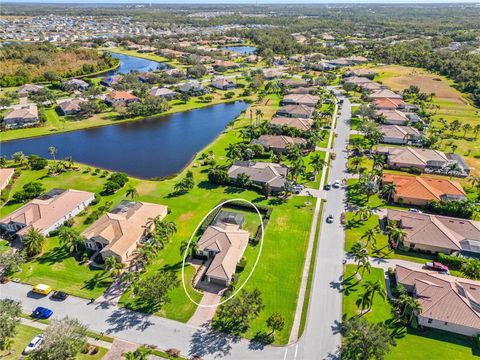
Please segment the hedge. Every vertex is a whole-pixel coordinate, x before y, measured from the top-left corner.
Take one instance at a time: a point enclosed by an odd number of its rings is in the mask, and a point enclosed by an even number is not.
[[[445,265],[447,265],[450,269],[455,270],[461,270],[463,264],[469,261],[465,258],[460,257],[456,256],[448,255],[442,253],[438,253],[437,257],[438,261]]]

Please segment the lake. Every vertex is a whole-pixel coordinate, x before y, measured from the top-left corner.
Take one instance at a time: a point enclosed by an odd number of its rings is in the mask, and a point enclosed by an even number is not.
[[[238,53],[244,55],[248,55],[253,54],[256,50],[258,48],[251,46],[230,46],[226,47],[223,47],[222,49]]]
[[[163,62],[159,62],[138,57],[110,52],[111,56],[120,60],[120,66],[114,70],[107,72],[106,75],[126,74],[132,71],[145,72],[159,70],[164,70],[169,68],[169,66]]]
[[[35,154],[49,158],[48,149],[51,145],[58,149],[57,158],[61,159],[70,156],[76,161],[95,167],[124,172],[130,175],[145,179],[172,175],[180,171],[192,160],[194,156],[217,137],[225,129],[227,124],[249,106],[244,102],[237,101],[233,103],[215,105],[199,109],[119,124],[50,135],[34,138],[10,141],[1,143],[1,154],[10,158],[14,152],[21,151],[26,155]]]

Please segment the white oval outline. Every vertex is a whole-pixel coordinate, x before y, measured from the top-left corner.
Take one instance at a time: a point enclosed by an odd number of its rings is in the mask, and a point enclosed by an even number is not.
[[[198,225],[192,234],[190,238],[184,253],[182,265],[182,284],[184,291],[191,302],[200,307],[208,308],[215,307],[219,306],[227,302],[233,298],[246,284],[250,278],[252,276],[260,258],[261,253],[262,253],[264,237],[264,226],[262,217],[260,212],[256,206],[251,202],[245,199],[241,198],[236,198],[227,200],[219,204],[207,213]],[[254,266],[251,271],[241,286],[231,295],[226,299],[216,304],[210,305],[203,305],[197,302],[191,297],[186,288],[185,282],[184,271],[187,252],[195,234],[196,234],[199,228],[210,214],[215,210],[220,207],[234,201],[242,201],[247,203],[253,207],[256,211],[261,221],[262,237],[261,235],[259,255],[258,253]]]

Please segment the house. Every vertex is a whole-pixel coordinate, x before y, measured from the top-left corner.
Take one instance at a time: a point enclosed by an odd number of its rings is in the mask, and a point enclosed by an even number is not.
[[[403,246],[411,250],[415,250],[432,253],[443,253],[447,254],[460,253],[467,255],[480,255],[480,222],[466,219],[412,212],[388,209],[386,219],[389,224],[394,223],[407,234],[401,241]]]
[[[191,80],[193,81],[186,82],[182,84],[178,87],[178,91],[182,92],[183,93],[201,93],[205,92],[205,90],[204,86],[200,82],[196,80]]]
[[[7,112],[4,117],[4,123],[6,129],[12,129],[33,126],[39,123],[38,109],[36,105],[28,105],[15,108]]]
[[[224,77],[216,77],[216,78],[212,80],[211,85],[213,87],[221,90],[225,90],[234,89],[236,86],[236,84],[232,81],[231,80]]]
[[[239,67],[239,64],[236,63],[232,61],[216,60],[212,65],[213,68],[217,71],[223,71],[231,69],[235,69]]]
[[[289,104],[298,105],[304,105],[312,107],[315,107],[320,100],[320,97],[318,96],[307,94],[288,94],[290,95],[285,95],[282,101],[283,106],[284,105],[291,105]]]
[[[66,221],[75,216],[85,209],[95,198],[95,193],[68,189],[54,189],[29,202],[0,220],[0,231],[9,235],[14,235],[21,239],[33,228],[45,236],[62,226]]]
[[[1,191],[7,187],[14,174],[15,170],[14,168],[0,168],[0,191]]]
[[[81,90],[85,90],[89,87],[88,83],[80,79],[71,79],[62,82],[62,88],[63,88],[68,91]]]
[[[394,144],[408,145],[415,144],[419,144],[424,134],[415,128],[410,126],[392,125],[379,125],[379,130],[383,135],[381,142],[385,143]]]
[[[369,82],[361,83],[357,84],[358,87],[369,92],[375,92],[380,90],[384,88],[381,84],[371,81],[373,82]]]
[[[199,254],[208,258],[208,267],[204,275],[207,283],[210,283],[227,287],[230,283],[235,272],[237,265],[241,259],[248,244],[250,233],[242,229],[240,225],[228,222],[216,221],[214,225],[209,225],[197,243]]]
[[[307,141],[302,138],[292,137],[281,135],[261,135],[259,138],[252,141],[251,144],[258,144],[269,150],[270,149],[278,153],[282,153],[286,151],[290,146],[307,146]]]
[[[288,89],[288,93],[291,94],[312,94],[316,93],[317,89],[314,87],[299,87],[297,88],[292,88]]]
[[[111,87],[118,84],[123,80],[123,76],[121,75],[116,75],[112,76],[107,76],[101,79],[100,84],[107,87]]]
[[[263,75],[266,80],[270,80],[278,78],[280,78],[283,74],[279,71],[275,69],[263,69]]]
[[[19,96],[27,96],[27,95],[32,93],[36,93],[41,90],[45,88],[44,87],[43,85],[30,84],[26,84],[19,87],[18,92]]]
[[[307,81],[300,79],[283,79],[279,81],[279,85],[285,88],[292,88],[305,87],[309,85]]]
[[[174,99],[177,95],[178,94],[174,91],[170,89],[163,87],[152,87],[152,88],[149,93],[150,96],[160,97],[168,99]]]
[[[379,110],[397,110],[402,108],[405,106],[405,102],[401,99],[391,98],[379,98],[374,100],[374,106]]]
[[[368,77],[370,78],[372,78],[378,74],[374,71],[366,69],[354,69],[352,70],[347,71],[346,76]]]
[[[105,100],[108,104],[112,106],[115,104],[119,104],[126,105],[133,102],[137,102],[141,100],[140,99],[134,95],[128,92],[124,91],[112,91],[106,95]]]
[[[449,160],[443,152],[437,150],[406,147],[397,147],[377,146],[377,152],[387,156],[387,165],[391,168],[415,168],[423,171],[427,168],[439,169],[445,167],[449,161]]]
[[[255,162],[238,161],[228,169],[228,175],[230,179],[236,179],[239,174],[244,174],[250,177],[251,181],[262,186],[269,185],[273,192],[279,192],[283,191],[287,180],[288,168],[280,164],[275,163]]]
[[[290,127],[303,131],[309,131],[313,125],[313,120],[311,119],[284,117],[273,117],[270,123],[277,126],[282,127]]]
[[[421,306],[421,312],[416,314],[419,325],[429,328],[433,328],[472,337],[480,335],[480,281],[476,281],[442,274],[434,271],[415,268],[405,266],[397,265],[395,275],[398,284],[403,285],[407,291],[415,297],[419,302]]]
[[[372,83],[372,80],[368,78],[364,77],[351,76],[344,79],[344,83],[347,84],[359,85],[365,83]]]
[[[61,115],[73,115],[79,113],[81,110],[81,105],[82,103],[86,103],[86,100],[82,98],[76,98],[72,99],[68,99],[63,101],[58,101],[58,110]]]
[[[382,98],[401,99],[402,99],[402,96],[388,89],[381,89],[376,91],[375,91],[370,94],[369,97],[374,100],[377,99]]]
[[[380,120],[382,122],[389,125],[404,125],[410,123],[419,123],[417,122],[423,123],[422,119],[418,115],[414,113],[408,112],[404,112],[396,109],[394,110],[377,110],[376,115]]]
[[[152,203],[128,201],[124,200],[119,203],[116,207],[93,223],[90,227],[85,230],[82,235],[85,239],[85,244],[88,249],[99,252],[103,259],[113,256],[120,262],[125,263],[131,258],[137,248],[141,246],[147,232],[152,229],[153,225],[149,219],[153,219],[157,217],[164,219],[168,212],[167,206]]]
[[[307,119],[312,117],[314,110],[314,108],[309,106],[303,105],[285,105],[277,111],[276,115],[282,117],[296,117],[303,118]]]
[[[427,205],[429,201],[460,200],[464,200],[466,195],[460,183],[456,181],[436,178],[432,178],[409,175],[398,175],[389,173],[384,175],[382,179],[383,184],[395,184],[395,191],[393,195],[393,201],[410,205],[423,206]]]

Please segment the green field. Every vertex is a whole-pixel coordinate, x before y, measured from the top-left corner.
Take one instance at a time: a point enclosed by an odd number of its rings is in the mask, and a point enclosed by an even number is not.
[[[389,360],[401,360],[405,359],[414,360],[422,360],[430,358],[453,359],[477,359],[480,354],[479,350],[475,348],[473,338],[432,329],[417,330],[410,328],[397,328],[389,321],[392,317],[391,311],[392,307],[388,300],[384,300],[377,295],[375,299],[371,310],[362,316],[370,322],[386,322],[392,333],[395,331],[395,339],[396,345],[391,347],[390,351],[385,358]],[[354,265],[346,265],[344,275],[345,280],[343,294],[343,313],[348,317],[359,315],[356,301],[363,291],[361,284],[366,280],[379,281],[385,289],[385,278],[383,270],[378,268],[372,268],[370,273],[365,273],[364,278],[359,282],[354,275],[356,266]]]

